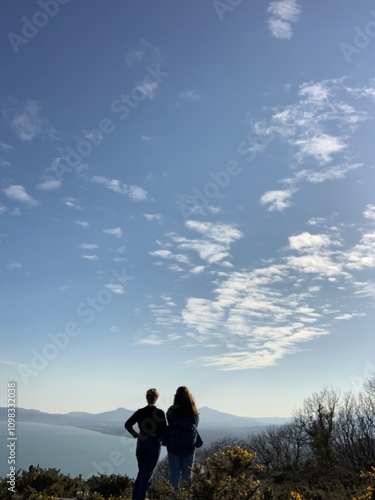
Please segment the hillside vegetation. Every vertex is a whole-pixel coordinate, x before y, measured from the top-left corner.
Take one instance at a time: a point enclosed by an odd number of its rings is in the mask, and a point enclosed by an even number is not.
[[[366,381],[362,392],[357,395],[350,393],[341,395],[335,390],[326,388],[306,399],[290,423],[280,426],[270,427],[258,434],[242,439],[229,438],[215,442],[209,448],[198,451],[192,482],[176,496],[176,500],[352,500],[375,500],[375,382],[374,378]],[[33,466],[27,471],[18,471],[16,478],[16,493],[9,492],[6,477],[0,483],[0,499],[18,499],[43,500],[59,498],[72,498],[92,500],[115,499],[131,499],[132,480],[125,475],[95,476],[85,480],[64,475],[54,468],[46,470]],[[172,492],[168,483],[168,466],[165,458],[157,467],[153,484],[147,497],[151,500],[167,500]]]

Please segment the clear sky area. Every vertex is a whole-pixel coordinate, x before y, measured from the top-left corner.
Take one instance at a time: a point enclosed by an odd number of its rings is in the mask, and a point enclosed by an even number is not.
[[[364,380],[375,373],[375,122],[375,6],[371,0],[273,0],[139,0],[20,0],[2,3],[0,21],[0,305],[0,406],[5,406],[8,381],[17,381],[17,406],[51,412],[87,411],[97,413],[121,407],[135,409],[144,405],[146,389],[154,386],[160,391],[160,407],[168,408],[178,385],[188,385],[199,405],[242,416],[290,416],[312,394],[330,386],[343,392],[359,390]]]

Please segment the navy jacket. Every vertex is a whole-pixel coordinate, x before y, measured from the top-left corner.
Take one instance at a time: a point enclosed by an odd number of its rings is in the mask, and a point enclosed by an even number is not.
[[[166,443],[168,452],[174,455],[184,456],[193,454],[196,446],[197,430],[199,421],[199,417],[179,415],[170,408],[167,413],[168,428],[167,429],[167,441]]]

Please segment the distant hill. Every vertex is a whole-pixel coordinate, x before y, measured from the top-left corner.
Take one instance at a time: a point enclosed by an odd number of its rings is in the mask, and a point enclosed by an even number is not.
[[[205,406],[199,409],[201,426],[202,425],[214,426],[219,427],[223,426],[236,427],[268,426],[273,425],[281,425],[285,423],[290,419],[282,417],[268,417],[262,418],[242,417],[218,411]]]
[[[47,413],[32,409],[17,408],[16,413],[16,418],[19,422],[42,423],[52,425],[61,425],[75,427],[112,435],[124,435],[124,423],[134,412],[123,408],[107,412],[97,414],[93,414],[85,412],[72,412],[65,414],[55,414]],[[7,409],[0,406],[0,420],[7,420]]]
[[[94,414],[86,412],[72,412],[65,414],[52,414],[33,409],[16,408],[16,417],[18,422],[42,423],[52,425],[61,425],[68,426],[90,430],[106,434],[130,437],[124,428],[124,422],[133,414],[134,410],[130,410],[123,408],[118,408],[115,410]],[[238,437],[244,437],[249,434],[260,431],[271,425],[282,425],[290,419],[280,417],[270,418],[260,418],[241,417],[222,412],[206,407],[199,408],[200,418],[199,429],[206,445],[227,436]],[[7,408],[0,406],[0,420],[7,420]]]

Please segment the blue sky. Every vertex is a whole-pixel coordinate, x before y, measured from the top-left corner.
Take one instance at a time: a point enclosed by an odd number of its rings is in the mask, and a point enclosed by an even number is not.
[[[374,345],[375,253],[374,141],[375,79],[373,64],[375,45],[375,13],[372,2],[308,2],[289,0],[259,2],[242,0],[157,2],[22,0],[1,7],[0,222],[1,338],[0,371],[4,386],[0,402],[4,406],[6,380],[18,381],[18,406],[52,412],[84,411],[101,412],[122,406],[131,409],[143,406],[145,390],[155,385],[160,391],[160,405],[167,408],[178,385],[189,385],[199,404],[245,416],[290,416],[310,394],[330,385],[343,391],[358,391],[363,380],[375,373]]]

